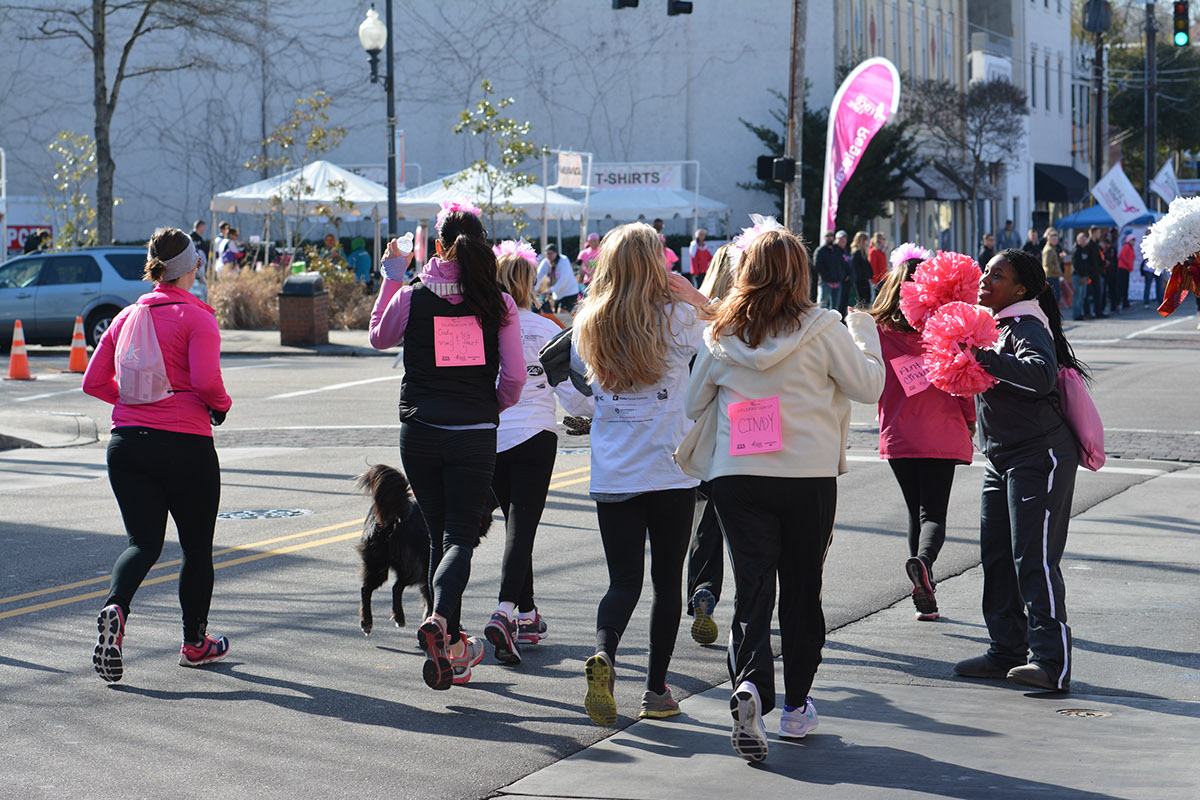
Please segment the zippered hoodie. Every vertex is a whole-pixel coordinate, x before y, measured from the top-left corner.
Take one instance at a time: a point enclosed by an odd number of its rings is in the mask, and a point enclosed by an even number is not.
[[[885,385],[878,404],[878,414],[880,430],[880,457],[885,459],[902,458],[937,458],[969,463],[972,457],[972,443],[967,423],[975,421],[976,413],[973,398],[956,398],[930,384],[911,396],[907,395],[897,374],[894,360],[903,357],[924,357],[925,351],[920,334],[879,326],[880,344],[886,371]]]
[[[1000,336],[996,350],[978,350],[977,360],[999,383],[976,397],[979,447],[982,453],[990,460],[1020,452],[1031,447],[1044,450],[1047,439],[1057,439],[1068,433],[1057,407],[1059,401],[1057,383],[1058,365],[1053,341],[1044,323],[1033,313],[1014,316],[997,316]]]
[[[155,306],[150,311],[173,394],[159,402],[135,405],[121,403],[115,375],[115,349],[118,336],[133,309],[132,305],[122,310],[102,336],[84,374],[82,390],[87,394],[114,405],[111,427],[136,426],[212,437],[209,408],[228,412],[232,401],[224,388],[220,368],[220,335],[213,308],[179,287],[159,283],[153,291],[140,297],[136,304]]]
[[[698,353],[686,399],[686,412],[695,420],[710,403],[718,403],[715,452],[707,479],[730,475],[752,475],[776,477],[834,477],[847,471],[845,453],[850,417],[850,401],[876,403],[883,388],[885,375],[875,320],[865,313],[850,311],[844,327],[837,312],[812,307],[802,315],[800,329],[764,340],[756,349],[734,336],[714,337],[711,326],[704,332],[705,347]],[[782,450],[746,455],[731,455],[729,406],[737,402],[779,397]]]

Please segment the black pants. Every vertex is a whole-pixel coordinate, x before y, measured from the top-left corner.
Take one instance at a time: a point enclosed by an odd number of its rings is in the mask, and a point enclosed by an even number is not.
[[[480,539],[481,521],[489,509],[489,494],[496,457],[496,429],[476,430],[447,430],[408,421],[400,428],[400,453],[403,467],[425,518],[431,536],[430,581],[434,598],[434,612],[446,619],[446,629],[453,642],[461,628],[461,598],[469,580],[472,554]]]
[[[534,607],[532,555],[536,533],[545,504],[556,457],[557,437],[552,431],[542,431],[521,444],[497,454],[492,485],[492,490],[506,521],[506,536],[498,600],[516,603],[520,611],[532,611]]]
[[[1067,624],[1064,584],[1060,564],[1065,547],[1078,459],[1077,444],[1064,426],[1044,449],[1028,451],[986,462],[981,505],[981,556],[984,575],[983,613],[992,642],[988,653],[1001,663],[1025,663],[1027,659],[1043,667],[1060,687],[1070,679],[1071,631]]]
[[[730,639],[729,672],[735,688],[746,680],[756,685],[766,714],[776,706],[771,632],[777,580],[779,587],[779,619],[783,658],[786,705],[802,707],[814,680],[825,638],[825,622],[821,602],[823,563],[832,538],[837,492],[836,478],[782,478],[751,476],[726,476],[712,480],[713,496],[724,527],[731,554],[736,587],[735,607]]]
[[[954,478],[955,461],[947,459],[925,458],[900,458],[887,461],[900,486],[908,511],[908,544],[910,557],[920,557],[932,575],[932,567],[945,541],[947,508]]]
[[[184,641],[195,643],[204,639],[214,583],[212,549],[216,516],[220,497],[220,468],[212,437],[139,427],[114,428],[106,453],[109,480],[117,500],[128,537],[128,546],[114,565],[108,598],[104,605],[117,604],[128,617],[133,596],[160,555],[164,543],[168,512],[175,523],[182,552],[179,586]]]
[[[687,614],[694,615],[692,598],[697,590],[706,589],[712,593],[716,601],[720,600],[724,574],[724,536],[714,502],[711,497],[711,484],[702,481],[698,489],[698,507],[702,506],[702,511],[689,545],[687,565]]]
[[[1124,269],[1116,268],[1110,274],[1109,290],[1110,294],[1110,303],[1113,310],[1118,312],[1121,308],[1129,306],[1128,295],[1130,273]]]
[[[554,311],[564,311],[568,313],[572,313],[579,299],[578,293],[557,299],[554,304]]]
[[[648,537],[650,547],[653,596],[650,617],[650,651],[646,687],[659,693],[665,690],[665,681],[677,634],[682,611],[682,567],[691,531],[696,495],[695,489],[674,489],[647,493],[620,503],[597,503],[597,516],[609,573],[609,586],[597,609],[597,651],[603,651],[615,662],[617,645],[638,603],[644,580],[645,545]]]
[[[1084,305],[1086,315],[1090,307],[1092,316],[1097,316],[1103,312],[1103,296],[1104,278],[1098,275],[1092,277],[1087,286],[1087,292]]]

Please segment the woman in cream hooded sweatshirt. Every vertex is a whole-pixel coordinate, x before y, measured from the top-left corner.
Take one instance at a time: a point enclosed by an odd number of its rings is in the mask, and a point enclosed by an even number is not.
[[[809,263],[802,243],[788,232],[776,230],[758,235],[742,254],[732,291],[710,312],[713,319],[696,360],[685,409],[693,419],[716,412],[715,439],[697,446],[696,453],[713,453],[707,473],[732,555],[736,597],[728,666],[736,688],[731,701],[733,749],[751,762],[766,758],[767,742],[762,717],[776,706],[770,634],[776,579],[780,588],[780,619],[786,697],[779,733],[784,738],[800,738],[817,726],[817,713],[808,695],[820,659],[826,628],[820,601],[823,560],[831,540],[836,504],[836,477],[846,471],[845,449],[850,419],[850,401],[874,404],[882,391],[885,376],[876,326],[869,315],[851,310],[843,327],[839,313],[816,308],[809,299]]]

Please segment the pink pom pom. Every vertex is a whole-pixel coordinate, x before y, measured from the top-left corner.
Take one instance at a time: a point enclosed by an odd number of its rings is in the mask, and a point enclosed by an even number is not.
[[[957,302],[974,303],[978,295],[978,286],[982,274],[977,264],[968,256],[958,253],[939,251],[936,256],[920,264],[914,272],[912,281],[901,285],[901,310],[905,317],[916,330],[923,331],[928,316],[946,303]]]
[[[926,319],[922,336],[926,349],[925,362],[929,381],[938,388],[954,396],[970,397],[988,389],[997,382],[977,361],[969,350],[963,351],[959,345],[990,348],[998,341],[998,329],[994,317],[984,308],[962,302],[951,302],[936,310]]]
[[[453,201],[445,201],[441,202],[439,211],[436,218],[436,229],[440,231],[447,216],[456,211],[465,211],[478,216],[482,213],[481,209],[477,207],[468,199],[464,197]]]
[[[522,257],[536,268],[537,264],[537,256],[532,246],[527,242],[523,240],[506,240],[493,247],[493,251],[497,258],[512,254]]]
[[[957,345],[962,344],[983,348],[989,348],[995,345],[998,340],[998,329],[995,319],[986,308],[962,302],[951,302],[940,307],[927,318],[922,338],[927,346],[945,349],[958,349]]]
[[[940,348],[928,348],[925,354],[926,377],[934,386],[951,395],[959,397],[970,397],[981,393],[992,387],[997,382],[976,360],[970,351],[961,351],[956,347],[953,351]]]

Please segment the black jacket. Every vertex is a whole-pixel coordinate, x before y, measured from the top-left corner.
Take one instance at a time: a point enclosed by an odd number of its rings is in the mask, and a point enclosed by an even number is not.
[[[981,247],[976,259],[981,269],[986,271],[987,265],[994,256],[996,252],[994,248]]]
[[[1076,244],[1072,251],[1072,275],[1087,278],[1095,277],[1097,274],[1097,258],[1088,245],[1081,246]]]
[[[1053,340],[1040,321],[1030,316],[998,319],[1000,334],[1000,351],[980,350],[976,359],[999,383],[976,397],[976,406],[980,449],[989,460],[1030,450],[1047,449],[1069,432],[1058,409],[1059,397],[1057,386],[1058,365]]]
[[[872,281],[873,273],[867,254],[863,251],[857,251],[851,256],[852,269],[855,281],[860,284],[865,282],[868,283]]]
[[[841,249],[834,244],[825,244],[817,249],[814,258],[817,273],[822,281],[828,284],[840,283],[845,278],[845,263]]]

